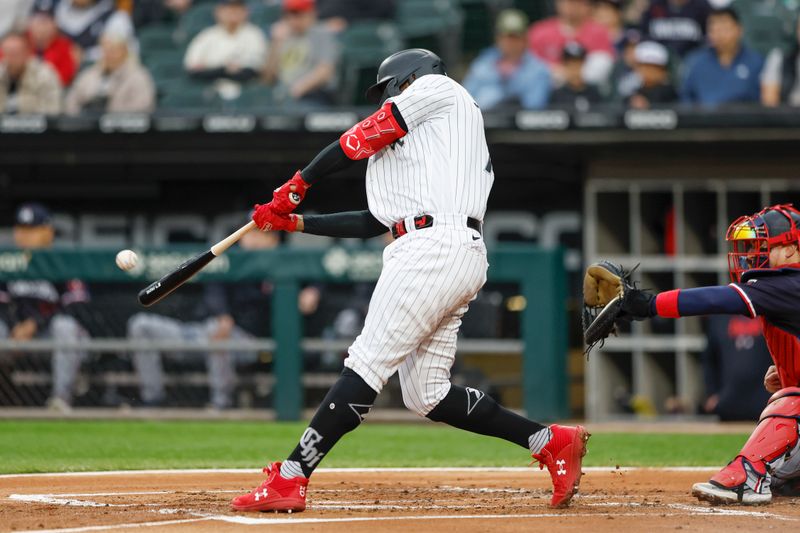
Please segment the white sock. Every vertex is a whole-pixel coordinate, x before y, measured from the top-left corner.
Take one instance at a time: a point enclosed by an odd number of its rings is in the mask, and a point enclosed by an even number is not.
[[[303,471],[299,462],[290,460],[286,460],[281,464],[280,473],[281,477],[285,479],[290,479],[296,477],[304,477]]]
[[[529,436],[529,447],[532,454],[539,454],[542,450],[552,438],[552,432],[550,428],[546,427]]]

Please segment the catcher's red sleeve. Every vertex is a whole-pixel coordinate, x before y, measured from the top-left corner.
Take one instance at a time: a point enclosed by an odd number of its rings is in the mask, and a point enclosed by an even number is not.
[[[659,293],[656,297],[656,311],[659,316],[669,318],[678,318],[681,316],[678,309],[678,300],[680,289],[673,290]]]
[[[340,145],[347,157],[353,160],[358,160],[368,158],[381,149],[406,135],[406,132],[395,117],[392,110],[393,102],[386,102],[380,109],[345,132],[340,138]]]

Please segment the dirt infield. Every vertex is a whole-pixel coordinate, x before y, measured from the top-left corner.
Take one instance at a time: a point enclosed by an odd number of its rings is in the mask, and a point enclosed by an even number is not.
[[[790,530],[800,528],[800,499],[778,499],[770,506],[713,508],[697,502],[688,494],[692,483],[706,480],[711,472],[695,469],[586,469],[580,493],[568,510],[549,510],[549,477],[537,469],[382,469],[323,471],[316,473],[309,491],[309,510],[295,515],[233,513],[227,505],[233,496],[254,487],[263,477],[258,473],[238,471],[198,472],[158,472],[16,476],[0,476],[0,531],[38,530],[85,531],[144,529],[148,531],[246,531],[269,526],[269,531],[307,532],[314,531],[357,533],[371,531],[475,531],[514,532],[545,528],[549,531],[580,529],[594,532],[660,530],[718,531],[733,529],[748,531],[772,527]]]

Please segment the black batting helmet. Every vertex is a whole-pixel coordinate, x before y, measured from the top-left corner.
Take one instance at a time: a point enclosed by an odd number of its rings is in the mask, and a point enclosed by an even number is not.
[[[444,63],[437,55],[426,49],[415,48],[396,52],[383,61],[378,69],[377,82],[366,90],[366,97],[370,102],[382,104],[387,98],[400,94],[400,88],[404,83],[413,81],[412,76],[418,77],[429,74],[437,74],[446,75]]]

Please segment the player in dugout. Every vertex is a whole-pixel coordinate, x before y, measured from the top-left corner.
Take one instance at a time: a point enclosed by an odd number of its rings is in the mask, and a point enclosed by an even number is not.
[[[800,495],[800,443],[798,439],[798,421],[800,417],[800,288],[800,212],[788,204],[770,206],[752,215],[738,218],[728,228],[726,239],[732,247],[728,255],[732,284],[666,291],[657,294],[637,288],[630,283],[628,274],[617,265],[604,261],[590,266],[585,279],[584,296],[587,308],[599,302],[605,312],[617,299],[621,303],[614,320],[642,320],[653,317],[677,318],[685,316],[724,314],[759,318],[774,365],[769,367],[764,379],[764,387],[772,394],[756,428],[739,453],[706,483],[695,483],[691,493],[700,500],[716,504],[735,504],[754,505],[770,503],[773,495]],[[591,325],[585,331],[589,342]],[[595,321],[603,320],[601,311]],[[601,335],[608,336],[610,328]],[[599,296],[600,302],[591,301]]]

